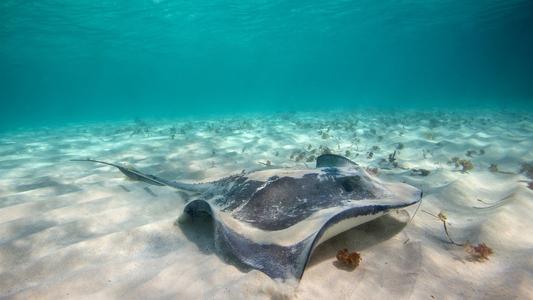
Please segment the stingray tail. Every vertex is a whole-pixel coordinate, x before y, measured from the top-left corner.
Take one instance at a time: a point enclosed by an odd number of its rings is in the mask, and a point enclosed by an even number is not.
[[[179,189],[190,191],[198,192],[204,190],[202,185],[183,183],[169,180],[153,175],[144,173],[137,170],[132,167],[128,167],[106,162],[97,160],[89,159],[73,159],[70,161],[78,161],[91,162],[103,164],[115,167],[121,171],[125,175],[129,178],[136,181],[141,181],[150,184],[160,186],[167,186]]]

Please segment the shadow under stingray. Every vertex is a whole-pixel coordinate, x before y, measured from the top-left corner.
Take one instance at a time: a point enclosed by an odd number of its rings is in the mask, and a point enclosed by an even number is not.
[[[354,251],[359,252],[372,247],[385,241],[391,238],[402,231],[407,225],[409,221],[409,215],[404,209],[400,211],[385,215],[369,222],[365,223],[339,234],[326,241],[314,249],[310,260],[306,268],[313,266],[331,258],[336,257],[337,251],[346,248],[350,251]],[[353,272],[353,268],[347,268],[342,264],[338,264],[334,261],[334,265],[340,269]]]
[[[251,271],[252,268],[242,263],[229,251],[225,250],[227,247],[217,247],[214,232],[214,221],[211,215],[205,212],[201,212],[183,223],[176,220],[175,225],[180,228],[189,241],[193,242],[203,254],[208,255],[215,254],[223,261],[234,266],[244,273]]]
[[[352,251],[361,251],[387,240],[399,233],[408,224],[409,218],[409,214],[404,210],[399,210],[353,228],[334,237],[323,243],[314,249],[310,260],[306,267],[307,268],[336,256],[338,249],[335,245],[341,244],[343,248],[348,248]],[[230,251],[225,251],[226,247],[217,247],[214,235],[214,229],[213,218],[207,213],[201,213],[183,223],[176,221],[175,225],[180,228],[189,241],[193,242],[204,255],[216,254],[221,260],[236,267],[243,272],[250,272],[252,268],[239,261]],[[352,270],[336,264],[341,269],[348,271]]]

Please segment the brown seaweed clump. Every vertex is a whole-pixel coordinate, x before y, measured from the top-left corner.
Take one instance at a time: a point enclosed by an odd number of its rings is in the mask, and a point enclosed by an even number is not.
[[[466,243],[464,247],[466,252],[470,254],[476,261],[480,261],[481,262],[487,260],[489,260],[489,256],[493,253],[493,250],[484,243],[483,242],[477,245],[471,245],[467,243]]]
[[[455,164],[456,167],[458,167],[458,162],[460,159],[459,157],[455,156],[456,157],[452,157],[448,162],[448,164]]]
[[[479,151],[472,150],[468,150],[466,153],[466,156],[471,157],[475,156],[476,155],[483,155],[485,154],[485,150],[484,149],[480,149]]]
[[[359,253],[355,252],[350,253],[347,249],[343,249],[338,251],[336,257],[339,262],[353,269],[355,269],[359,264],[361,260],[361,257]]]
[[[457,169],[460,165],[462,167],[461,172],[464,173],[465,173],[473,169],[474,167],[473,163],[469,160],[465,159],[461,159],[458,157],[453,157],[448,163],[452,164],[453,163]]]
[[[466,156],[471,157],[472,157],[476,154],[478,153],[474,150],[469,150],[466,152]]]
[[[470,160],[462,159],[458,161],[458,164],[462,167],[461,172],[465,173],[473,169],[474,167],[473,163]]]

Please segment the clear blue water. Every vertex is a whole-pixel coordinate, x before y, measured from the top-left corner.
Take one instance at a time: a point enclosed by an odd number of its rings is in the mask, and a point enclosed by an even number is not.
[[[2,0],[0,4],[0,129],[81,121],[213,115],[229,113],[343,109],[366,107],[421,108],[466,106],[475,107],[481,106],[532,109],[533,103],[533,1],[276,1],[184,1],[146,0],[116,1],[87,0],[67,1],[56,0],[24,1]]]

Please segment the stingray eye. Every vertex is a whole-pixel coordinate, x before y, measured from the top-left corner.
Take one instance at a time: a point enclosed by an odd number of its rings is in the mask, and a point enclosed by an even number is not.
[[[346,192],[352,192],[356,189],[361,185],[361,177],[359,176],[350,176],[348,177],[344,177],[339,179],[339,181],[343,188]]]

